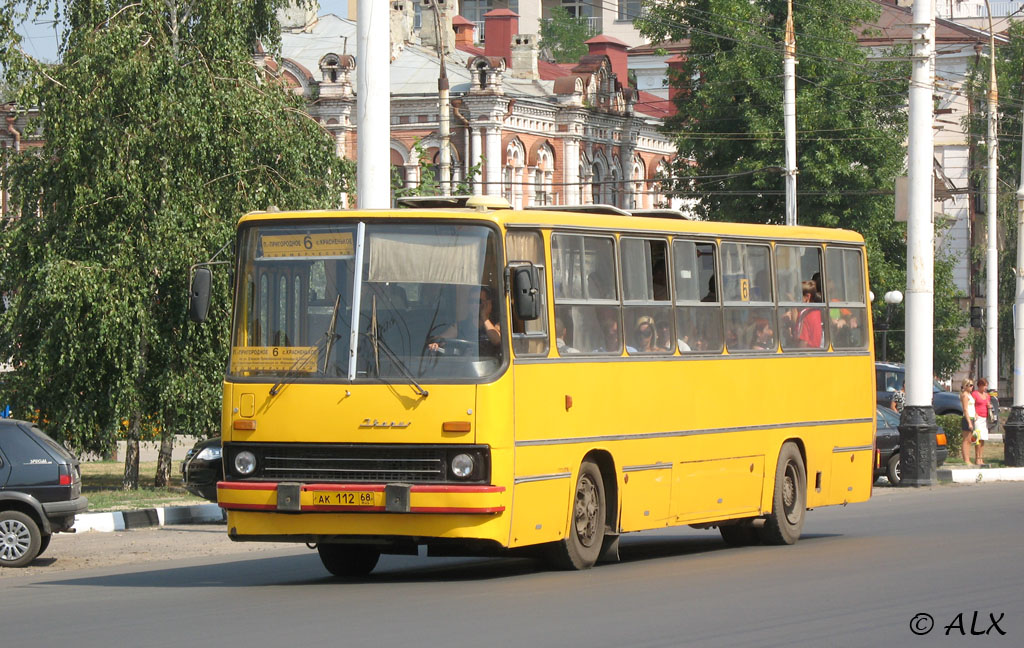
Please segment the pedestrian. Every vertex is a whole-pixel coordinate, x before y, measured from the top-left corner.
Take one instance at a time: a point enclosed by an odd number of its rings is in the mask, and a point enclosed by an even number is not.
[[[988,386],[986,378],[979,378],[977,385],[977,389],[971,394],[975,401],[975,408],[976,414],[974,442],[975,448],[975,464],[980,466],[984,465],[983,456],[983,449],[989,435],[988,426],[988,416],[991,405],[991,397],[988,391]]]
[[[962,382],[960,392],[960,398],[963,412],[961,428],[962,432],[962,441],[961,445],[962,457],[966,465],[972,465],[969,455],[969,450],[974,440],[976,412],[975,407],[975,401],[973,397],[974,382],[969,378],[965,378]]]
[[[904,385],[900,385],[899,388],[894,391],[890,403],[890,407],[895,413],[901,414],[905,406],[905,394]]]

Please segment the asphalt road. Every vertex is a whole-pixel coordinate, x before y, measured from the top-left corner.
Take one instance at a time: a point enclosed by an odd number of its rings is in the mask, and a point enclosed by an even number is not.
[[[726,548],[716,532],[680,528],[624,537],[621,562],[584,572],[548,572],[526,559],[453,559],[385,555],[369,583],[343,583],[328,578],[314,551],[288,546],[251,552],[246,544],[219,555],[49,573],[44,570],[0,579],[0,645],[14,647],[261,646],[516,646],[841,646],[1024,645],[1024,483],[999,483],[912,489],[877,488],[869,503],[811,511],[801,541],[791,547]],[[927,613],[935,623],[929,634],[914,635],[928,627]]]

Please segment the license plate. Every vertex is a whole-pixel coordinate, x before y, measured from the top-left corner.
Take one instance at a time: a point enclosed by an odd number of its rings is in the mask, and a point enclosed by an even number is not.
[[[314,506],[335,506],[346,507],[353,506],[358,507],[373,506],[378,505],[375,499],[375,493],[367,491],[314,491],[311,493],[312,499],[311,504]]]

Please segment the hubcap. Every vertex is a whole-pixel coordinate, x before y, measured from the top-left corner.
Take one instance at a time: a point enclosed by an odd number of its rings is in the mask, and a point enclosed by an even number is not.
[[[13,561],[18,559],[25,555],[28,550],[30,543],[30,536],[29,529],[23,524],[15,520],[5,520],[0,522],[0,556],[0,560],[9,561]]]
[[[589,476],[585,475],[580,478],[577,488],[574,519],[576,534],[581,544],[587,547],[591,547],[599,536],[599,522],[598,518],[599,504],[599,495],[595,484]]]

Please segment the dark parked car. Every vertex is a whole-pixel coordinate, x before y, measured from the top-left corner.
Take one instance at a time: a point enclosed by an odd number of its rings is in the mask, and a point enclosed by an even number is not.
[[[879,405],[876,409],[876,464],[874,474],[876,479],[885,475],[893,486],[898,486],[901,480],[900,465],[900,437],[898,427],[900,420],[900,416],[890,409]],[[946,436],[940,427],[936,435],[936,465],[941,466],[947,458],[948,452]]]
[[[905,367],[900,364],[876,362],[876,402],[883,407],[890,407],[893,395],[896,391],[904,386],[905,376]],[[941,386],[933,381],[933,408],[936,415],[953,414],[962,415],[963,411],[958,393],[944,390]]]
[[[183,483],[185,487],[189,492],[213,502],[217,502],[217,482],[223,480],[223,470],[221,444],[221,436],[199,441],[189,450],[184,459],[181,467]]]
[[[79,462],[71,453],[32,424],[12,419],[0,419],[0,567],[22,567],[30,563],[48,547],[52,534],[69,530],[73,527],[76,515],[87,510],[88,500],[81,495],[81,480]]]

